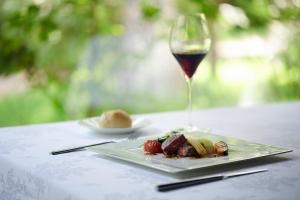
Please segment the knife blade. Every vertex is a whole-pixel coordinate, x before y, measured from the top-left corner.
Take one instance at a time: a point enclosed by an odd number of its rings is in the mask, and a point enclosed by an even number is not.
[[[87,147],[90,147],[100,145],[111,143],[115,143],[115,141],[106,141],[104,142],[103,142],[92,144],[81,146],[69,148],[64,149],[50,152],[51,155],[57,155],[61,154],[74,152],[78,151],[83,150]]]
[[[246,175],[256,173],[265,172],[269,170],[267,169],[258,169],[254,170],[240,171],[235,172],[227,173],[223,175],[225,177],[222,179],[230,178],[232,177]]]
[[[163,192],[174,190],[186,187],[202,184],[226,179],[239,176],[246,175],[268,171],[268,169],[256,169],[254,170],[240,171],[228,173],[217,175],[201,177],[200,178],[188,179],[187,180],[170,183],[158,185],[157,187],[158,191]]]

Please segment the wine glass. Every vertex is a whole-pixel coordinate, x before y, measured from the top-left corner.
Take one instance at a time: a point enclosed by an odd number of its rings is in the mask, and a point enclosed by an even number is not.
[[[209,35],[206,20],[204,14],[191,14],[187,15],[180,15],[175,22],[171,29],[170,37],[169,42],[169,46],[172,53],[180,65],[184,74],[186,81],[188,89],[188,124],[187,131],[197,129],[193,125],[191,121],[192,107],[192,78],[196,71],[199,64],[205,57],[209,50],[211,41]]]

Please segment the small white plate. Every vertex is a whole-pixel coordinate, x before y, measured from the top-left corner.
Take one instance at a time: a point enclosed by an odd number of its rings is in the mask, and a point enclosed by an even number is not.
[[[132,123],[132,127],[130,128],[101,128],[99,125],[100,117],[92,117],[94,118],[90,118],[84,119],[79,121],[79,124],[83,125],[95,131],[102,134],[113,134],[117,135],[122,134],[127,134],[133,132],[137,130],[145,127],[152,123],[148,120],[143,118],[132,118],[133,122]]]

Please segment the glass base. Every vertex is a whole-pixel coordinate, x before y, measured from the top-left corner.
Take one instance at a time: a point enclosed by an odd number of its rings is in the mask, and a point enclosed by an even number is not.
[[[211,129],[207,128],[200,128],[196,126],[186,126],[188,127],[181,128],[177,128],[170,131],[170,132],[175,133],[179,133],[183,134],[181,133],[185,134],[194,133],[196,131],[200,133],[209,134],[211,133]]]
[[[189,126],[181,129],[183,131],[187,133],[197,131],[203,133],[211,133],[211,129],[207,128],[200,128],[196,126],[192,125],[193,126]]]
[[[189,132],[197,131],[200,129],[198,127],[193,125],[191,125],[187,126],[185,129],[184,127],[184,131]]]

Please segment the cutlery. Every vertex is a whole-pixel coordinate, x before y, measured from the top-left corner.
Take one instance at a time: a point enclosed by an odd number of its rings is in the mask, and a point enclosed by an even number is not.
[[[57,155],[61,154],[74,152],[78,151],[83,150],[87,147],[90,147],[100,145],[111,143],[115,143],[115,141],[106,141],[104,142],[103,142],[92,144],[81,146],[69,148],[64,149],[50,152],[51,155]]]
[[[268,171],[268,169],[256,169],[258,170],[253,170],[241,171],[223,174],[210,176],[202,177],[198,178],[190,179],[185,180],[171,183],[163,184],[157,186],[158,191],[164,192],[167,191],[174,190],[186,187],[202,184],[215,181],[223,180],[229,178],[245,175],[246,175],[263,172]]]

